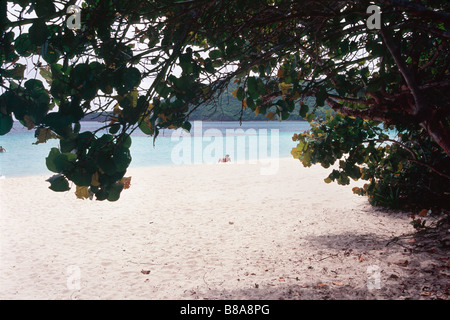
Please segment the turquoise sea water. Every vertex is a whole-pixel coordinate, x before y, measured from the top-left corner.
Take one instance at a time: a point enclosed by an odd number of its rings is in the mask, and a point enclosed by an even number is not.
[[[241,125],[237,122],[194,122],[190,134],[182,130],[164,130],[157,138],[153,146],[153,138],[145,135],[138,129],[132,134],[132,142],[131,151],[132,161],[129,168],[180,165],[187,164],[216,162],[228,153],[233,161],[243,161],[262,160],[268,158],[291,157],[290,151],[296,144],[292,139],[293,134],[302,132],[309,129],[309,124],[305,122],[264,122],[245,122]],[[58,140],[49,140],[46,144],[32,145],[37,140],[34,136],[34,130],[29,131],[19,123],[14,123],[13,129],[6,136],[0,136],[0,146],[6,149],[6,153],[0,153],[0,174],[6,177],[52,174],[46,167],[45,159],[52,147],[58,147]],[[103,123],[91,122],[81,122],[82,131],[90,131],[101,127]]]

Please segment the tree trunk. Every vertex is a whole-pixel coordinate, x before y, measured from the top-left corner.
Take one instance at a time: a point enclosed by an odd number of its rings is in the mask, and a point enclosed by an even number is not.
[[[433,120],[429,120],[425,121],[420,124],[426,131],[429,135],[444,151],[450,157],[450,134],[449,130],[444,123],[445,119],[436,119],[436,117],[433,117]]]

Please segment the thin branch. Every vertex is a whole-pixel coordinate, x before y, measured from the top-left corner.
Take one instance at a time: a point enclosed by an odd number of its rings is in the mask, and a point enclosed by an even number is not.
[[[439,171],[430,165],[426,163],[417,160],[411,159],[407,159],[407,160],[418,164],[422,166],[424,166],[430,169],[434,172],[448,179],[450,179],[450,175],[448,175],[444,173]]]
[[[419,118],[424,117],[428,106],[424,97],[420,91],[419,87],[413,74],[401,57],[400,54],[399,49],[390,36],[386,33],[385,29],[381,28],[380,33],[386,46],[389,51],[394,59],[398,68],[409,88],[414,98],[415,103],[412,107],[412,115]]]
[[[391,139],[373,139],[364,141],[362,143],[374,141],[379,142],[391,142],[399,146],[410,153],[412,155],[413,159],[406,159],[406,160],[428,168],[434,172],[448,179],[450,179],[450,175],[449,175],[438,170],[430,165],[419,160],[418,160],[417,156],[412,149],[406,146],[398,141]]]
[[[381,2],[403,9],[407,9],[409,11],[422,16],[427,17],[435,21],[440,21],[446,23],[450,23],[450,13],[444,12],[429,9],[415,2],[400,0],[386,0]]]
[[[76,0],[70,0],[61,11],[58,11],[51,15],[50,15],[43,17],[34,18],[26,19],[21,19],[16,21],[12,21],[4,25],[5,28],[10,28],[19,27],[24,25],[31,24],[43,18],[48,21],[62,16],[67,14],[66,13],[68,8],[76,3]]]
[[[392,114],[385,113],[383,107],[382,109],[380,105],[376,105],[369,108],[361,109],[356,109],[349,107],[343,105],[329,98],[324,101],[335,111],[341,113],[347,116],[358,117],[364,119],[372,120],[390,123],[393,122],[394,118]],[[394,119],[397,120],[402,120],[400,119]]]
[[[347,102],[354,103],[362,105],[373,105],[374,101],[373,99],[367,100],[358,99],[345,97],[341,97],[337,95],[332,94],[328,94],[329,97],[339,101],[343,101]]]

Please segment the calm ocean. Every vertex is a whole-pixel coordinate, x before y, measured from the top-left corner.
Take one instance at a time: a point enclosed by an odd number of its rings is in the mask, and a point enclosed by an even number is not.
[[[192,122],[191,134],[186,133],[182,130],[163,130],[153,144],[153,138],[145,135],[138,129],[132,134],[132,142],[131,151],[132,161],[129,168],[178,165],[198,163],[214,163],[228,153],[233,161],[243,161],[260,160],[268,158],[291,157],[290,150],[297,145],[292,140],[293,134],[302,132],[309,129],[309,124],[305,122],[290,121],[282,122],[244,122],[241,127],[238,122],[199,122]],[[46,144],[32,145],[37,140],[34,136],[34,130],[29,131],[20,124],[16,122],[10,132],[4,136],[0,136],[0,145],[8,151],[0,154],[0,175],[7,177],[53,174],[46,168],[45,159],[52,147],[58,147],[58,140],[49,140]],[[103,123],[91,122],[82,122],[82,131],[91,131],[101,127]]]

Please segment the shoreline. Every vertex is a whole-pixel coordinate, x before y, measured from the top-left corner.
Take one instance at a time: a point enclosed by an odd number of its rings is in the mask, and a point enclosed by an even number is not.
[[[406,237],[400,245],[386,245],[394,238],[413,233],[408,214],[370,207],[365,198],[353,194],[350,188],[322,182],[330,170],[319,167],[304,168],[297,159],[281,159],[279,170],[275,175],[260,175],[260,165],[241,164],[193,165],[128,169],[127,176],[132,176],[131,188],[123,191],[118,202],[105,202],[76,199],[74,192],[56,193],[48,189],[48,184],[39,176],[0,179],[0,256],[0,299],[86,299],[218,300],[377,299],[430,299],[441,297],[448,282],[436,265],[445,264],[446,252],[407,252],[404,247],[413,245]],[[426,286],[430,288],[428,296],[422,294]]]
[[[171,168],[175,167],[196,166],[203,165],[207,166],[218,165],[229,165],[233,164],[238,165],[258,165],[258,163],[249,163],[252,162],[261,162],[278,161],[276,160],[283,161],[288,161],[291,159],[298,161],[299,160],[289,157],[281,157],[279,158],[270,158],[251,160],[240,161],[236,161],[228,163],[203,163],[181,164],[165,164],[149,166],[129,167],[127,170],[126,176],[130,171],[141,170],[141,169],[162,168]],[[38,177],[45,177],[46,180],[51,176],[55,174],[55,173],[48,170],[48,176],[47,173],[33,174],[35,175],[6,176],[2,174],[0,175],[1,179],[29,178]],[[299,165],[302,166],[302,165],[299,161]]]

